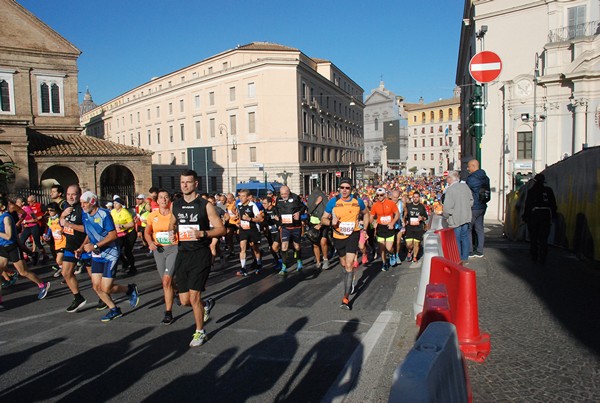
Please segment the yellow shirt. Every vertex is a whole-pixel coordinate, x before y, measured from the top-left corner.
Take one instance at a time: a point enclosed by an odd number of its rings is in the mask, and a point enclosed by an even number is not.
[[[111,215],[116,226],[121,225],[121,226],[131,222],[133,222],[133,218],[129,211],[125,208],[121,208],[118,212],[115,208],[111,210]],[[117,236],[123,236],[133,230],[133,227],[127,229],[123,231],[117,231]]]

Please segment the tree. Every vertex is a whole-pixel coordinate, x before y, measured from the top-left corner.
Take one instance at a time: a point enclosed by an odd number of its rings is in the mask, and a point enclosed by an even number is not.
[[[418,168],[415,166],[411,167],[409,170],[413,175],[417,172]]]

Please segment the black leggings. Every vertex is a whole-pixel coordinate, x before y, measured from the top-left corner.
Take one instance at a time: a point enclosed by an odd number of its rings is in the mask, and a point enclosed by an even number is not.
[[[123,267],[135,268],[135,259],[132,252],[134,247],[135,242],[137,238],[137,232],[133,230],[122,237],[118,238],[118,242],[120,251],[120,257]]]
[[[37,225],[29,227],[23,227],[23,231],[21,232],[20,239],[21,242],[24,246],[28,237],[32,235],[33,241],[38,249],[37,252],[44,253],[44,249],[41,243],[40,238],[40,227]]]

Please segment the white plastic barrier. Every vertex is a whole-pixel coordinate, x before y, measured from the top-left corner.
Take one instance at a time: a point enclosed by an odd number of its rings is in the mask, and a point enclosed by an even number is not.
[[[431,259],[436,256],[443,256],[439,234],[435,234],[433,230],[428,230],[423,237],[423,253],[420,280],[417,289],[417,294],[416,299],[413,305],[414,315],[415,318],[422,311],[426,292],[426,288],[429,283],[431,264]]]
[[[429,230],[431,231],[435,231],[440,229],[447,228],[447,220],[441,215],[436,215],[433,215],[430,221],[430,225]]]
[[[403,362],[395,371],[389,402],[408,402],[412,403],[425,402],[470,402],[470,389],[465,371],[464,363],[458,343],[455,326],[448,322],[432,322],[417,340]]]

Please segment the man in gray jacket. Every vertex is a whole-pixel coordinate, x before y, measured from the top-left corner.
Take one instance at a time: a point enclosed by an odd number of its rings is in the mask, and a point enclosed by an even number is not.
[[[445,196],[443,206],[443,215],[447,220],[449,227],[454,229],[455,233],[461,260],[464,264],[468,259],[470,250],[469,237],[470,226],[472,215],[471,208],[473,204],[473,195],[468,185],[461,182],[457,171],[450,171],[446,179],[448,185],[445,191]]]

